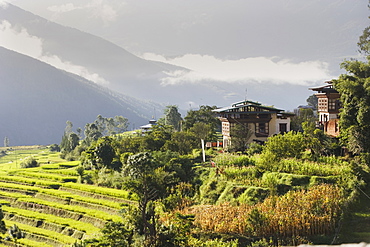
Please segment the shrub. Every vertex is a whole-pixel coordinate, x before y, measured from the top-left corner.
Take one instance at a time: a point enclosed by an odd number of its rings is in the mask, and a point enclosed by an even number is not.
[[[301,158],[302,155],[306,148],[305,138],[303,134],[299,132],[289,132],[285,134],[279,134],[275,136],[269,137],[265,147],[263,149],[261,159],[266,163],[273,163],[281,159],[286,158]]]
[[[252,187],[248,187],[237,199],[238,203],[254,204],[260,202],[262,202],[269,194],[269,189],[258,187],[250,186]]]
[[[29,157],[24,160],[20,163],[21,168],[27,168],[38,167],[39,165],[37,161],[32,156],[30,157]]]
[[[53,152],[53,151],[58,152],[60,151],[60,149],[59,145],[55,144],[53,144],[49,146],[49,150]]]
[[[255,160],[251,157],[246,156],[248,155],[237,155],[226,153],[218,155],[213,159],[215,165],[222,167],[227,166],[233,166],[240,167],[251,166],[255,165]]]
[[[251,142],[253,143],[250,143],[247,150],[247,154],[251,156],[255,154],[260,154],[262,152],[263,148],[263,146],[262,145],[255,142]]]

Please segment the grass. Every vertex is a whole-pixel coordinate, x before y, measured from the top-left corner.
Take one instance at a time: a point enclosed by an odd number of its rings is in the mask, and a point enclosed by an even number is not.
[[[71,227],[71,228],[87,233],[88,235],[92,235],[100,231],[100,229],[90,224],[67,218],[60,217],[49,214],[41,213],[24,209],[14,208],[7,206],[2,206],[3,211],[6,212],[26,217],[41,220],[52,223]]]
[[[63,204],[56,202],[52,202],[36,198],[30,197],[32,198],[29,197],[25,198],[19,198],[18,201],[28,202],[37,204],[44,205],[51,207],[65,210],[73,212],[79,213],[97,218],[107,221],[120,221],[122,218],[118,215],[114,215],[97,210],[80,206]]]
[[[74,238],[63,234],[41,228],[31,226],[13,221],[8,220],[4,220],[5,223],[7,227],[13,226],[15,224],[23,231],[43,236],[48,238],[53,239],[66,244],[73,244],[77,239]],[[40,246],[39,242],[38,245],[32,245],[37,242],[26,239],[22,240],[24,241],[18,240],[19,244],[20,243],[26,244],[28,247],[30,243],[31,245],[32,246]],[[52,245],[47,245],[43,243],[42,247],[43,246],[50,246]]]
[[[68,182],[68,183],[63,184],[63,186],[68,188],[75,189],[92,193],[95,193],[103,195],[115,197],[127,200],[137,200],[136,196],[132,195],[128,192],[127,191],[110,188],[94,186],[95,185],[81,184],[80,184]]]
[[[0,148],[0,152],[2,151],[6,152],[6,155],[0,157],[0,170],[8,170],[20,168],[20,164],[22,161],[24,159],[31,156],[35,157],[37,161],[41,164],[54,163],[63,162],[64,160],[59,157],[59,153],[55,152],[51,152],[47,147],[43,146],[21,146],[19,147],[15,147],[3,148],[5,147]]]
[[[90,236],[95,236],[100,234],[100,228],[88,223],[47,213],[17,208],[17,204],[24,202],[47,206],[51,208],[59,209],[85,216],[89,219],[89,217],[99,219],[103,221],[122,221],[121,216],[109,212],[113,209],[117,211],[122,208],[121,203],[114,200],[116,198],[127,200],[134,198],[131,194],[126,191],[116,189],[102,188],[94,185],[78,184],[76,183],[78,176],[75,168],[81,163],[78,161],[67,161],[60,158],[59,153],[49,151],[46,147],[39,146],[35,147],[24,147],[0,148],[0,151],[6,150],[6,155],[0,157],[0,187],[7,190],[0,190],[0,204],[4,212],[68,227],[85,233]],[[66,246],[76,242],[77,239],[60,233],[35,227],[6,219],[6,224],[9,226],[17,224],[23,231],[43,236],[64,243]],[[41,166],[32,168],[20,168],[20,162],[31,155]],[[27,239],[22,239],[18,242],[23,246],[40,246],[40,243]],[[89,193],[104,195],[107,199],[101,198],[97,199],[91,196]],[[56,197],[65,200],[65,204],[51,198]],[[110,209],[109,211],[99,210],[98,205]],[[69,191],[61,190],[60,187],[66,187]],[[46,243],[42,243],[42,246],[52,246]],[[44,195],[39,198],[38,195]]]
[[[359,200],[350,208],[351,212],[348,217],[343,220],[341,234],[340,232],[338,243],[348,243],[365,242],[370,243],[370,185],[366,185],[368,186],[361,191],[360,190]]]

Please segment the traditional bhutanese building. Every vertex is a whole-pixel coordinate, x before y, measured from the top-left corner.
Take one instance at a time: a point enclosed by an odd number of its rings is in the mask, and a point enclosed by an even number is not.
[[[315,95],[318,99],[318,109],[317,109],[319,116],[318,126],[323,129],[326,134],[333,136],[339,136],[339,118],[338,114],[341,107],[340,100],[339,101],[340,96],[338,92],[333,87],[332,83],[329,80],[325,85],[318,87],[310,88],[310,90],[316,91]]]
[[[240,124],[248,128],[252,133],[252,135],[248,142],[265,142],[267,138],[276,134],[290,131],[290,117],[295,115],[292,113],[287,113],[283,110],[272,107],[265,106],[259,103],[245,100],[240,102],[235,103],[230,106],[214,110],[217,114],[222,124],[223,147],[226,148],[231,142],[231,137],[230,135],[232,128]]]

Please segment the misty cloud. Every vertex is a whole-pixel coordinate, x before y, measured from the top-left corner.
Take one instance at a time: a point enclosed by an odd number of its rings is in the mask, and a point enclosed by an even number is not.
[[[0,7],[2,8],[6,8],[8,5],[7,1],[1,0],[0,1]]]
[[[226,82],[231,83],[264,82],[268,82],[276,84],[280,84],[287,83],[297,85],[312,85],[332,78],[329,72],[327,63],[319,61],[309,61],[297,63],[275,57],[254,57],[235,60],[222,60],[213,56],[194,54],[189,54],[174,58],[166,58],[160,55],[150,53],[146,53],[141,56],[147,60],[159,61],[179,66],[192,70],[190,71],[179,70],[166,72],[168,76],[162,79],[162,85],[169,85],[189,83],[200,83],[209,80]]]
[[[78,65],[73,64],[67,61],[61,60],[58,56],[49,54],[43,54],[43,41],[39,38],[35,36],[30,35],[25,28],[18,28],[14,27],[7,21],[2,21],[0,24],[0,45],[6,48],[17,52],[34,58],[49,64],[55,67],[78,75],[96,83],[103,85],[107,85],[109,82],[104,79],[97,74],[89,72],[85,67]]]
[[[83,5],[78,6],[73,4],[74,3],[70,3],[59,5],[54,5],[47,8],[49,11],[53,12],[58,15],[63,13],[70,12],[76,10],[84,10],[90,13],[90,17],[102,20],[105,24],[109,23],[110,22],[115,21],[118,15],[116,10],[116,6],[111,6],[112,2],[107,3],[107,1],[101,0],[93,0],[88,3]]]
[[[68,4],[60,5],[55,5],[48,7],[48,10],[53,11],[51,12],[62,13],[68,12],[78,9],[82,8],[81,7],[77,7],[72,3],[66,3]]]

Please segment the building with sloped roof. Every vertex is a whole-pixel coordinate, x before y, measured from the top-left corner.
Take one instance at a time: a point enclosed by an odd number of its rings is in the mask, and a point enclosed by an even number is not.
[[[235,126],[240,125],[244,126],[246,130],[252,133],[251,137],[247,142],[263,142],[267,141],[267,138],[276,134],[290,131],[290,118],[295,114],[285,112],[284,110],[263,105],[257,102],[245,100],[240,102],[235,103],[230,106],[214,110],[222,124],[223,147],[226,148],[231,144],[231,137],[230,133]]]
[[[327,81],[325,85],[317,87],[311,88],[309,89],[316,92],[315,95],[318,99],[318,109],[319,117],[318,126],[323,129],[326,134],[333,136],[339,136],[339,113],[341,106],[340,99],[340,94],[334,88],[331,81]]]

